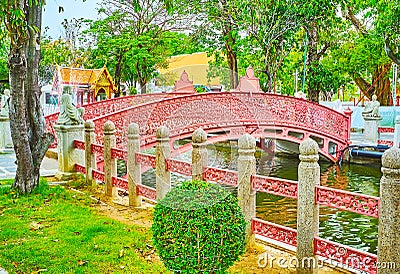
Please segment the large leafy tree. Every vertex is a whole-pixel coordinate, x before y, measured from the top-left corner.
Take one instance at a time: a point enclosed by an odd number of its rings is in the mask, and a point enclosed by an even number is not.
[[[239,34],[242,28],[239,22],[241,13],[240,9],[241,3],[236,0],[165,0],[166,5],[168,6],[170,11],[178,11],[187,15],[197,23],[191,25],[192,37],[203,47],[203,51],[207,51],[209,55],[213,55],[214,59],[210,65],[209,77],[219,76],[224,84],[228,84],[230,89],[236,89],[239,80],[238,75],[239,66],[238,58],[240,42],[241,38]],[[229,78],[229,83],[225,80]]]
[[[339,5],[339,1],[323,0],[314,0],[310,1],[301,1],[297,8],[297,11],[303,22],[302,23],[306,36],[305,38],[307,54],[306,58],[307,70],[308,94],[309,99],[314,102],[319,102],[320,88],[316,83],[321,76],[319,73],[325,71],[321,66],[321,61],[329,49],[332,45],[334,36],[330,35],[330,34],[335,32],[335,26],[339,24],[340,18],[338,18],[337,13]]]
[[[104,56],[108,55],[112,58],[111,62],[115,64],[115,79],[117,83],[121,81],[124,75],[123,72],[130,72],[125,74],[125,76],[130,75],[133,79],[141,85],[142,93],[146,93],[146,84],[155,76],[156,66],[162,65],[169,53],[169,48],[164,46],[171,44],[168,40],[171,36],[171,32],[174,31],[187,29],[191,22],[186,16],[182,16],[178,11],[168,11],[163,1],[151,1],[145,0],[141,1],[129,0],[103,0],[100,12],[104,15],[105,19],[93,22],[91,29],[91,33],[95,38],[96,44],[94,53],[100,53]]]
[[[11,96],[9,102],[9,109],[11,133],[17,160],[17,169],[13,187],[25,193],[30,192],[39,185],[39,171],[42,160],[49,146],[53,140],[53,136],[45,131],[45,122],[39,101],[40,91],[38,84],[38,69],[40,57],[40,42],[42,11],[42,6],[45,1],[33,0],[7,0],[0,3],[0,17],[3,22],[10,41],[9,55],[8,60]]]
[[[392,49],[395,44],[396,40],[391,40],[396,36],[386,29],[386,28],[395,27],[394,21],[396,17],[392,18],[386,17],[382,10],[381,4],[376,2],[350,1],[345,8],[343,12],[344,17],[351,23],[356,31],[352,34],[353,40],[347,42],[346,53],[350,66],[343,66],[348,69],[354,80],[362,92],[370,100],[375,93],[382,105],[390,105],[391,93],[389,76],[391,65],[391,61],[396,60],[396,55]],[[390,14],[392,14],[388,9],[384,8]],[[385,40],[386,44],[387,53],[385,51]],[[364,70],[368,72],[365,76]],[[388,1],[389,4],[394,1]],[[370,79],[366,78],[371,75]],[[381,29],[384,25],[385,29]],[[373,24],[367,23],[369,21]],[[388,6],[395,8],[391,5]]]
[[[261,54],[264,59],[263,66],[261,71],[267,75],[267,92],[276,91],[277,73],[284,60],[292,50],[296,43],[295,38],[302,21],[296,10],[296,0],[291,0],[287,1],[283,0],[274,1],[262,0],[257,0],[253,1],[245,1],[242,11],[243,13],[242,19],[247,31],[253,41],[253,46],[260,49]]]

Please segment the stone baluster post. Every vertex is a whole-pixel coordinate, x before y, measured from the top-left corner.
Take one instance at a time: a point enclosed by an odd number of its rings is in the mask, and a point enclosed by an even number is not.
[[[77,163],[83,165],[85,164],[84,155],[84,151],[82,150],[75,149],[74,140],[84,140],[84,124],[76,125],[57,125],[59,124],[53,126],[56,132],[58,143],[57,147],[58,159],[58,170],[55,177],[60,180],[65,180],[69,178],[71,174],[75,173],[75,164]]]
[[[128,128],[128,156],[127,171],[128,177],[129,199],[129,206],[140,207],[142,204],[141,197],[137,194],[137,190],[136,186],[141,184],[141,165],[136,162],[136,153],[140,151],[140,142],[139,127],[136,123],[131,123]]]
[[[319,156],[318,155],[318,144],[310,138],[308,138],[299,146],[300,154],[300,163],[298,169],[298,195],[297,218],[297,256],[299,264],[297,268],[297,273],[302,274],[314,274],[318,273],[318,258],[314,254],[314,237],[318,235],[319,221],[319,208],[315,201],[315,189],[320,183],[320,167],[318,163]]]
[[[394,140],[394,147],[399,147],[400,139],[400,115],[398,115],[397,117],[396,115],[395,123]]]
[[[382,266],[389,266],[390,263],[393,267],[378,268],[378,274],[400,273],[400,236],[399,238],[400,225],[400,149],[394,147],[384,152],[382,159],[382,171],[383,175],[380,182],[380,199],[379,216],[378,239],[378,262],[380,262]]]
[[[92,170],[97,168],[96,167],[96,156],[93,152],[92,154],[91,144],[95,143],[96,137],[95,139],[95,134],[94,130],[95,126],[93,121],[89,120],[90,121],[86,121],[84,125],[85,129],[84,137],[85,145],[85,156],[86,178],[86,183],[89,185],[95,185],[95,180],[93,180],[92,174]]]
[[[168,191],[170,190],[171,184],[170,173],[167,169],[167,165],[166,161],[170,156],[170,149],[171,151],[169,140],[169,130],[166,126],[162,126],[157,129],[156,134],[156,196],[157,200],[163,199]]]
[[[351,143],[350,140],[351,130],[352,114],[353,112],[348,106],[347,109],[344,110],[344,114],[349,118],[349,122],[347,128],[347,135],[349,145]]]
[[[239,155],[238,160],[238,202],[244,214],[247,223],[247,227],[246,231],[249,238],[252,234],[252,230],[251,225],[252,220],[256,215],[256,191],[253,190],[251,184],[251,178],[256,172],[256,160],[254,154],[255,154],[256,142],[255,138],[249,134],[246,133],[239,138],[238,141],[239,150],[238,151]]]
[[[192,148],[193,146],[192,155],[192,180],[203,180],[203,176],[204,168],[207,166],[208,158],[207,150],[206,145],[207,135],[205,131],[203,129],[199,128],[193,133],[192,138]]]
[[[115,130],[115,126],[113,122],[107,121],[104,125],[104,166],[105,188],[105,196],[117,196],[117,192],[116,188],[112,186],[112,177],[117,175],[117,161],[111,157],[111,148],[116,147],[116,139],[114,134]]]

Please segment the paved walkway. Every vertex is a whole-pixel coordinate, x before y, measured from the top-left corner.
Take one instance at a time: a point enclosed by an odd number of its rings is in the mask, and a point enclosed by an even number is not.
[[[0,179],[10,179],[15,177],[15,173],[17,167],[15,163],[16,158],[14,152],[10,152],[12,153],[0,153]],[[54,176],[58,168],[58,161],[54,159],[52,159],[45,157],[42,163],[40,172],[41,176]]]

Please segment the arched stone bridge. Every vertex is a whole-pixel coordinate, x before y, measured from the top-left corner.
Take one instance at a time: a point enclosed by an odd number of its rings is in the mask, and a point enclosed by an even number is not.
[[[103,135],[103,126],[106,121],[113,121],[116,126],[117,147],[122,148],[126,147],[127,131],[129,123],[137,123],[141,131],[142,149],[155,146],[155,131],[159,126],[164,125],[170,129],[172,143],[177,140],[190,137],[194,130],[201,127],[210,135],[209,142],[215,142],[228,139],[236,139],[245,132],[250,133],[257,138],[270,138],[290,141],[298,144],[308,137],[314,138],[320,145],[320,153],[330,160],[336,162],[340,156],[340,152],[348,145],[350,133],[350,117],[323,106],[301,99],[288,96],[266,93],[227,92],[186,95],[178,95],[167,97],[159,97],[154,100],[150,100],[142,104],[129,106],[117,111],[107,113],[99,117],[93,118],[98,143],[102,143]],[[176,148],[175,154],[190,149],[190,146]]]

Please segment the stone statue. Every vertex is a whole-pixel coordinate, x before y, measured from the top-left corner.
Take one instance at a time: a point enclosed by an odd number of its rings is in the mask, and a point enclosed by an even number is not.
[[[6,89],[4,91],[4,95],[2,95],[1,100],[1,107],[0,116],[3,117],[9,117],[9,107],[8,103],[10,95],[10,90]]]
[[[65,93],[61,96],[60,105],[60,113],[57,122],[57,124],[62,125],[76,125],[83,124],[84,122],[83,118],[84,112],[84,108],[77,108],[72,104],[71,99],[71,95],[67,93]]]
[[[377,102],[377,96],[375,95],[372,96],[372,101],[370,102],[366,102],[364,111],[362,112],[362,116],[365,117],[381,117],[379,114],[379,108],[380,104],[378,100]]]

